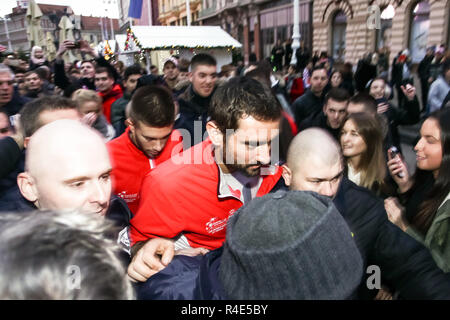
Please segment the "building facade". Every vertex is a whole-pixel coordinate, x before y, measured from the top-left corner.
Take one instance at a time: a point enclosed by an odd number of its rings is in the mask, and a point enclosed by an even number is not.
[[[159,18],[159,1],[155,0],[143,0],[141,18],[139,19],[132,19],[132,25],[144,26],[151,25],[160,25]],[[122,34],[126,33],[127,28],[130,26],[130,18],[128,17],[128,13],[130,4],[130,0],[118,0],[119,20],[119,27]]]
[[[272,49],[277,40],[284,42],[292,37],[293,29],[293,0],[278,0],[274,1],[260,0],[203,0],[203,7],[199,19],[203,25],[219,25],[236,39],[243,44],[243,52],[244,60],[247,64],[250,53],[256,54],[258,60],[269,57]],[[312,44],[312,0],[300,0],[300,6],[299,10],[300,24],[301,42],[306,48],[310,49]]]
[[[352,63],[356,63],[364,54],[382,49],[388,51],[390,62],[402,50],[409,49],[413,63],[419,63],[425,54],[426,48],[433,45],[449,45],[450,41],[450,0],[372,0],[368,1],[356,0],[315,0],[313,12],[313,50],[318,52],[325,51],[335,59]]]
[[[158,0],[159,12],[159,20],[161,25],[174,26],[184,26],[188,25],[186,2],[186,0]],[[202,0],[189,0],[189,6],[191,17],[191,25],[197,24],[198,20],[199,14],[202,8]]]
[[[74,25],[74,35],[75,39],[86,39],[92,46],[96,46],[104,38],[112,38],[112,33],[119,31],[118,19],[113,19],[78,15],[74,15],[73,11],[70,6],[53,5],[43,4],[38,4],[42,14],[40,21],[40,29],[41,27],[44,42],[43,47],[46,48],[45,41],[49,32],[52,36],[55,46],[58,47],[59,43],[59,22],[64,15],[68,15]],[[6,30],[4,25],[6,22],[11,45],[13,50],[18,50],[29,51],[31,48],[31,44],[27,36],[27,20],[26,16],[27,8],[18,6],[14,8],[12,13],[6,16],[7,19],[0,20],[0,43],[6,46],[8,45]],[[101,24],[103,22],[103,29]]]

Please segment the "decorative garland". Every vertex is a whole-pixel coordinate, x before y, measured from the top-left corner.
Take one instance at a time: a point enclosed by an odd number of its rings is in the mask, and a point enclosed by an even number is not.
[[[135,55],[135,59],[142,61],[145,59],[145,55],[144,54],[145,50],[142,46],[140,42],[135,35],[131,28],[127,28],[127,37],[125,42],[125,46],[124,50],[126,51],[130,50],[130,41],[131,39],[138,48],[139,48],[139,52],[136,54]]]
[[[107,39],[106,42],[104,49],[104,56],[105,60],[109,60],[110,59],[114,56],[114,52],[112,51],[108,41]]]
[[[140,51],[144,51],[143,50],[142,46],[140,42],[136,37],[130,27],[129,29],[128,27],[127,32],[127,37],[125,43],[125,51],[128,51],[130,48],[130,39],[139,47]]]

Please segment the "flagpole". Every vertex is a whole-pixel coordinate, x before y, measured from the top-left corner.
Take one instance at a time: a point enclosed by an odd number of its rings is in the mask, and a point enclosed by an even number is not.
[[[152,18],[152,13],[151,0],[147,0],[148,8],[148,16],[149,26],[152,26],[153,25]]]
[[[190,7],[189,0],[186,0],[186,11],[187,21],[187,25],[190,26],[191,24],[191,16]]]

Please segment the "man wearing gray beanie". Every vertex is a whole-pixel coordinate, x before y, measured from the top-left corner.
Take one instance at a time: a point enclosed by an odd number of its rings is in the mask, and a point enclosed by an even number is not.
[[[222,299],[251,300],[256,299],[279,300],[295,299],[302,300],[329,300],[353,298],[363,275],[363,261],[354,241],[350,230],[330,199],[312,192],[294,191],[280,191],[254,200],[240,209],[229,221],[224,246],[205,255],[196,257],[176,256],[166,268],[153,276],[147,282],[137,284],[138,299],[185,299],[189,300],[208,299]]]

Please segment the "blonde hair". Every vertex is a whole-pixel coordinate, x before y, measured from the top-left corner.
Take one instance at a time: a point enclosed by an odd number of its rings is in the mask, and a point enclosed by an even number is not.
[[[71,98],[76,104],[78,109],[80,109],[83,104],[87,102],[92,102],[90,101],[96,102],[101,108],[102,102],[102,100],[100,96],[95,91],[86,89],[78,89],[72,94]]]

